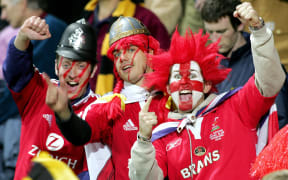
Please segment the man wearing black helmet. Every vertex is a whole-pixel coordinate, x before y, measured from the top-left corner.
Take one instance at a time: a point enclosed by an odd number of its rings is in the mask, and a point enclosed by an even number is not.
[[[55,80],[50,81],[47,75],[40,74],[36,68],[33,68],[32,59],[32,55],[33,47],[30,42],[32,40],[44,40],[51,37],[48,26],[44,20],[36,16],[32,16],[25,21],[16,37],[12,39],[9,45],[8,54],[3,66],[4,75],[14,99],[18,107],[22,120],[20,147],[20,151],[16,167],[15,180],[19,180],[26,176],[30,167],[30,161],[34,156],[38,156],[41,151],[48,151],[53,158],[63,161],[77,174],[87,169],[84,150],[83,146],[75,146],[68,142],[62,135],[56,124],[54,113],[45,103],[46,93],[49,84],[64,86],[67,88],[67,96],[71,102],[71,107],[76,114],[81,114],[89,103],[97,99],[97,97],[89,88],[88,82],[90,77],[95,73],[96,67],[96,50],[95,35],[93,29],[83,21],[79,21],[68,26],[64,32],[57,48],[57,55],[55,65],[55,71],[61,82]]]

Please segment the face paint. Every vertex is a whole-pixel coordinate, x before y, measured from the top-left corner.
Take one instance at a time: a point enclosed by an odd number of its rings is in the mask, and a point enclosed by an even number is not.
[[[69,99],[73,99],[72,100],[81,96],[86,92],[86,87],[89,81],[90,75],[92,73],[87,71],[90,65],[90,63],[86,61],[81,61],[73,60],[61,57],[60,60],[58,68],[59,73],[59,77],[62,75],[67,87],[67,91]]]
[[[71,99],[74,99],[80,96],[80,94],[83,89],[84,88],[85,88],[89,81],[89,77],[91,76],[88,76],[80,86],[77,92],[74,96],[71,97]],[[81,81],[80,80],[84,74],[87,70],[90,64],[91,63],[87,63],[87,64],[83,70],[78,76],[79,80],[77,81]]]
[[[126,49],[125,50],[121,49],[115,50],[113,53],[115,60],[115,66],[119,75],[123,80],[133,84],[137,84],[139,82],[143,79],[143,75],[146,71],[147,67],[146,62],[147,58],[145,53],[139,48],[136,46],[131,45]]]
[[[175,64],[172,66],[169,86],[172,98],[174,102],[178,108],[179,111],[188,112],[193,110],[198,104],[200,100],[203,96],[204,95],[203,90],[203,79],[199,65],[194,61],[191,61],[191,62],[183,64]]]

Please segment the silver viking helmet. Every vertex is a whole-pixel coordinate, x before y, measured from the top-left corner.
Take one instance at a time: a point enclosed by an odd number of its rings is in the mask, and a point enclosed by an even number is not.
[[[133,35],[140,34],[150,35],[150,33],[149,31],[144,24],[137,19],[132,17],[128,17],[120,16],[112,25],[110,29],[109,36],[109,46],[113,45],[112,44],[120,39]]]

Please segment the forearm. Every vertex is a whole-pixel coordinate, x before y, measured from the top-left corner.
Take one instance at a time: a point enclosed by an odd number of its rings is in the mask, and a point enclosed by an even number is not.
[[[161,169],[158,165],[156,160],[155,157],[155,150],[151,142],[145,142],[138,140],[136,140],[131,150],[131,158],[129,161],[129,166],[128,164],[129,170],[129,178],[133,180],[139,180],[143,179],[147,180],[151,179],[152,180],[160,180],[164,179],[162,170]]]
[[[29,47],[25,50],[27,51],[21,51],[15,47],[14,42],[15,38],[12,38],[9,44],[6,58],[3,64],[3,72],[5,79],[8,84],[9,88],[16,92],[20,92],[28,83],[33,76],[34,74],[34,70],[32,61],[33,57],[33,48],[31,44]]]
[[[66,139],[70,142],[75,145],[83,145],[87,143],[90,139],[91,135],[91,129],[88,123],[79,117],[72,111],[69,119],[63,120],[55,113],[56,119],[57,124],[62,133]]]
[[[276,95],[280,90],[284,82],[285,78],[285,74],[281,66],[280,59],[277,51],[275,47],[274,42],[273,36],[271,31],[265,26],[258,30],[252,32],[251,38],[251,42],[253,57],[255,68],[255,82],[258,88],[262,95],[266,97],[270,97]]]
[[[22,30],[20,30],[14,41],[14,43],[15,47],[19,50],[24,51],[29,47],[30,41],[27,36],[24,36],[22,32],[20,31]]]

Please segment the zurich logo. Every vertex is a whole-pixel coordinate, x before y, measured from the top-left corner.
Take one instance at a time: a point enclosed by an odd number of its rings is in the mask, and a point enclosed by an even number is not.
[[[61,135],[60,137],[59,135],[54,133],[50,133],[47,138],[46,145],[47,149],[51,151],[57,151],[61,149],[64,145],[64,140]]]

